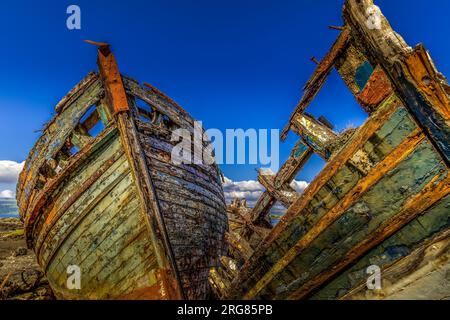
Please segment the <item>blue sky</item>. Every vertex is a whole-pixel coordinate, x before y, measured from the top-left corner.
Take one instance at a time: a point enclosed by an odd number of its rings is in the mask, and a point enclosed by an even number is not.
[[[203,120],[205,128],[282,129],[301,95],[301,88],[315,67],[309,58],[314,55],[319,59],[325,54],[337,35],[337,31],[329,30],[327,25],[340,25],[343,0],[310,1],[248,0],[208,0],[190,1],[170,0],[148,1],[109,1],[104,0],[40,1],[6,0],[0,2],[0,34],[2,41],[0,56],[0,159],[22,163],[38,136],[37,130],[52,117],[54,104],[91,70],[96,69],[96,48],[81,42],[85,39],[110,42],[122,72],[139,80],[151,83],[173,98],[197,119]],[[376,2],[397,30],[411,46],[422,41],[431,52],[439,70],[450,76],[450,52],[448,12],[450,12],[450,0],[380,0]],[[322,92],[307,111],[315,115],[324,115],[340,130],[351,124],[358,125],[364,121],[365,115],[336,74],[333,74]],[[248,165],[221,166],[226,176],[235,181],[256,179],[255,165]],[[82,12],[82,31],[71,31],[66,28],[66,8],[71,4],[79,5]],[[296,179],[310,181],[323,163],[316,156]],[[282,161],[287,158],[296,138],[292,133],[287,142],[280,145]],[[13,188],[12,183],[0,180],[0,189]]]

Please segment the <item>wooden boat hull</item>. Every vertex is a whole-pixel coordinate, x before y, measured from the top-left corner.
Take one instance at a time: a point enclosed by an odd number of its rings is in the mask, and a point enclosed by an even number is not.
[[[216,265],[225,248],[223,238],[227,225],[224,197],[220,180],[220,173],[215,165],[176,165],[171,162],[171,151],[175,143],[170,140],[171,125],[193,131],[193,120],[171,100],[155,89],[144,88],[131,79],[124,78],[124,88],[131,108],[126,116],[114,118],[106,101],[104,85],[98,75],[90,74],[63,101],[57,108],[58,115],[50,123],[32,151],[21,175],[18,190],[19,208],[26,223],[29,246],[33,248],[56,296],[62,299],[176,299],[180,298],[203,299],[208,293],[208,276],[210,268]],[[91,127],[94,120],[103,122],[105,128],[94,138],[79,128]],[[155,117],[141,117],[146,111],[138,106],[138,102],[150,108]],[[92,105],[96,107],[96,115],[83,119]],[[78,145],[79,151],[72,155],[67,149],[67,145]],[[161,229],[153,212],[158,210],[164,223]],[[80,287],[76,286],[74,267],[80,271]],[[163,233],[167,236],[169,247],[164,243]],[[152,201],[148,194],[153,194],[157,201]],[[169,264],[172,257],[175,263],[174,267]]]

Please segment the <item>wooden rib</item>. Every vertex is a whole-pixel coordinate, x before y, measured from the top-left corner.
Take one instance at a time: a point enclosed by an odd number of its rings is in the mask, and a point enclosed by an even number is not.
[[[290,184],[295,178],[299,172],[307,162],[313,154],[313,150],[305,145],[302,141],[298,141],[296,145],[292,151],[290,156],[286,162],[282,166],[278,172],[275,177],[275,186],[279,187],[287,183]],[[298,154],[298,151],[302,152],[301,154]],[[302,146],[305,149],[302,151]]]
[[[353,28],[361,42],[372,54],[372,58],[380,64],[388,75],[400,98],[404,100],[407,108],[415,118],[443,158],[448,166],[450,162],[450,147],[448,142],[450,138],[449,99],[439,81],[437,73],[429,56],[422,46],[419,46],[413,51],[400,36],[392,28],[387,20],[379,10],[378,14],[381,20],[381,28],[371,28],[366,24],[367,18],[366,13],[369,8],[380,9],[373,5],[373,0],[346,0],[344,11],[344,18],[347,24]],[[426,75],[427,81],[423,80]]]
[[[98,111],[98,107],[96,107],[96,110],[92,112],[82,125],[86,130],[87,131],[91,130],[100,120],[100,116]]]
[[[286,184],[279,188],[276,188],[274,184],[275,176],[261,173],[258,176],[258,180],[266,189],[269,194],[279,202],[286,208],[289,208],[293,203],[298,195],[295,191],[290,185]]]
[[[260,259],[269,247],[275,240],[286,228],[292,219],[293,219],[302,212],[309,202],[320,189],[325,186],[330,179],[337,171],[343,167],[346,163],[367,141],[372,135],[382,127],[385,123],[398,109],[400,102],[394,95],[384,102],[384,104],[371,115],[363,126],[360,127],[353,135],[349,142],[345,145],[341,151],[332,157],[318,176],[305,190],[296,202],[290,207],[286,213],[272,230],[270,234],[263,240],[255,251],[252,261],[247,260],[242,268],[238,277],[233,282],[233,288],[238,288],[239,284],[243,282],[245,278],[249,276],[249,270],[254,260]]]
[[[366,252],[381,243],[419,215],[450,193],[450,175],[448,172],[446,177],[442,179],[442,175],[437,175],[421,192],[409,199],[399,213],[393,218],[386,222],[379,228],[347,253],[333,268],[321,273],[302,287],[289,297],[289,299],[301,299],[305,297],[315,289],[361,256]]]
[[[305,146],[301,140],[296,145],[287,161],[283,165],[275,176],[274,183],[275,187],[281,187],[282,185],[289,184],[293,181],[298,173],[304,166],[313,154],[312,148]],[[253,223],[264,220],[275,203],[275,198],[266,191],[260,196],[260,197],[250,214],[250,219]],[[298,152],[304,146],[304,150],[299,156]]]
[[[330,50],[317,67],[314,73],[305,86],[304,90],[304,94],[290,118],[288,124],[284,129],[281,135],[281,139],[284,141],[291,127],[291,124],[295,116],[302,113],[312,101],[324,84],[333,67],[335,61],[347,46],[350,38],[350,28],[345,28],[340,34],[338,38]]]
[[[417,129],[395,149],[385,159],[375,166],[371,172],[365,177],[360,180],[357,185],[322,218],[318,221],[316,225],[311,229],[275,264],[244,297],[246,299],[252,299],[280,272],[293,261],[295,257],[307,248],[311,243],[315,239],[345,212],[360,196],[366,192],[388,173],[393,169],[415,150],[415,147],[424,140],[425,136],[421,131]]]
[[[58,115],[69,105],[81,95],[87,87],[88,87],[99,78],[96,72],[91,72],[83,79],[55,106],[55,110]]]
[[[339,136],[329,128],[308,115],[302,114],[297,114],[293,119],[291,124],[292,126],[292,130],[302,137],[304,142],[318,154],[323,158],[326,159],[329,157],[326,147],[330,142],[336,139]]]
[[[399,102],[394,95],[390,100],[386,101],[384,105],[379,109],[369,118],[365,124],[356,131],[350,140],[340,152],[330,159],[325,167],[314,181],[308,186],[300,197],[289,209],[274,229],[271,234],[266,240],[268,244],[273,241],[284,229],[290,220],[302,211],[314,196],[329,180],[338,170],[342,168],[345,164],[358,150],[362,148],[369,138],[384,125],[387,120],[398,110]]]
[[[56,176],[47,183],[42,191],[30,205],[25,221],[25,228],[27,236],[27,242],[30,247],[32,246],[31,241],[31,235],[34,223],[38,217],[42,208],[62,181],[68,177],[73,171],[77,167],[91,155],[96,150],[105,144],[114,133],[117,128],[110,126],[105,129],[92,143],[83,149],[73,158],[69,162],[65,168]]]

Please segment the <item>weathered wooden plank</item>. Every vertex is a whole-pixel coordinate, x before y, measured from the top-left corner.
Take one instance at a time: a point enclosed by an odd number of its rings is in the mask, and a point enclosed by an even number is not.
[[[140,140],[142,143],[144,150],[148,145],[152,148],[157,149],[171,155],[173,147],[176,145],[176,142],[172,142],[163,140],[163,139],[152,136],[147,136],[139,135]],[[218,169],[214,166],[208,165],[204,163],[198,164],[193,163],[188,165],[212,177],[218,177]]]
[[[180,179],[189,183],[195,183],[201,187],[211,192],[216,194],[218,199],[223,199],[223,203],[225,198],[221,195],[222,191],[221,186],[213,181],[205,175],[199,173],[197,176],[198,171],[186,165],[172,165],[168,166],[164,159],[165,159],[165,155],[157,152],[156,150],[152,150],[153,152],[145,151],[148,160],[150,164],[153,168],[159,172],[169,175],[175,178]]]
[[[82,287],[86,290],[91,290],[96,287],[98,292],[105,286],[112,286],[107,281],[103,282],[97,282],[95,273],[91,270],[92,266],[97,266],[106,262],[106,258],[107,254],[114,255],[119,253],[120,249],[111,247],[111,244],[117,239],[124,239],[127,234],[133,234],[132,223],[136,223],[138,216],[137,212],[132,215],[131,208],[136,212],[138,205],[135,196],[130,197],[133,193],[133,181],[129,172],[127,178],[123,180],[97,204],[90,210],[86,217],[78,222],[78,227],[70,232],[64,233],[64,241],[57,249],[57,258],[51,261],[48,268],[48,273],[51,279],[64,289],[67,276],[66,270],[69,265],[79,265],[83,273],[83,280]],[[107,262],[112,266],[118,264],[122,261],[113,259]],[[77,219],[77,212],[76,208],[68,214]],[[103,272],[109,272],[109,269],[103,268]],[[65,227],[67,225],[58,225]],[[110,294],[115,293],[112,290]]]
[[[39,193],[40,195],[40,190],[35,189],[36,183],[39,178],[39,170],[44,163],[48,160],[55,157],[64,145],[74,128],[78,125],[80,120],[88,109],[91,106],[99,101],[104,91],[100,81],[97,79],[91,83],[75,101],[69,106],[65,107],[63,111],[53,119],[49,123],[28,157],[23,170],[20,175],[18,185],[19,185],[17,197],[20,211],[23,217],[28,214],[28,206]]]
[[[291,128],[291,124],[293,120],[298,114],[302,114],[306,109],[307,107],[318,93],[324,84],[336,60],[345,49],[347,47],[350,37],[350,30],[345,27],[331,49],[319,64],[311,78],[307,83],[304,89],[304,95],[296,107],[290,119],[288,124],[284,129],[281,135],[281,139],[284,141],[288,133]]]
[[[298,114],[293,118],[292,123],[292,129],[299,135],[300,135],[305,143],[324,159],[328,159],[331,155],[331,150],[327,150],[327,146],[331,144],[332,141],[337,139],[338,135],[329,128],[323,125],[312,117],[305,114]]]
[[[150,105],[154,108],[160,113],[166,115],[175,123],[180,127],[190,131],[192,135],[194,132],[193,125],[195,120],[190,116],[182,112],[163,97],[154,91],[144,88],[131,78],[123,77],[124,84],[125,88],[129,94],[137,98],[142,100]]]
[[[374,6],[372,0],[347,0],[344,11],[344,18],[364,45],[372,54],[372,59],[382,66],[395,88],[398,94],[440,152],[448,165],[450,158],[450,147],[448,143],[450,139],[449,114],[449,99],[443,87],[431,60],[421,45],[413,51],[398,34],[393,31],[389,23],[378,8]],[[380,20],[379,28],[371,28],[370,24],[367,24],[368,18],[367,14],[368,10],[374,10]]]
[[[424,142],[419,145],[413,153],[359,199],[337,220],[331,225],[301,253],[293,263],[288,267],[290,271],[295,270],[299,280],[291,280],[284,295],[279,294],[278,298],[288,297],[289,293],[303,286],[304,282],[314,277],[322,271],[332,269],[337,260],[362,241],[367,235],[371,234],[383,223],[390,220],[401,210],[407,199],[416,196],[419,191],[431,181],[443,176],[445,166],[440,160],[430,144]],[[305,266],[309,267],[306,275]]]
[[[97,65],[99,66],[100,73],[105,89],[109,107],[113,116],[121,112],[127,111],[130,109],[127,96],[124,88],[122,78],[115,58],[110,50],[110,46],[107,44],[99,44]]]
[[[277,237],[277,245],[282,248],[293,246],[302,234],[337,204],[367,173],[359,168],[355,168],[352,156],[343,168],[339,169],[321,189],[311,198],[306,206],[297,217],[291,220],[286,230]],[[378,163],[407,137],[411,132],[417,128],[414,122],[409,116],[405,108],[399,108],[383,126],[373,135],[368,140],[361,148],[366,151],[374,165]],[[270,260],[275,261],[281,258],[280,253],[288,251],[274,248],[269,250],[271,256]]]
[[[150,174],[148,170],[144,155],[138,139],[138,134],[134,123],[130,118],[129,114],[125,113],[117,113],[116,118],[119,131],[121,134],[123,148],[124,148],[131,166],[142,207],[142,214],[148,219],[145,219],[160,269],[161,284],[161,288],[165,288],[168,299],[183,298],[183,291],[173,253],[169,240],[166,227],[161,213]]]
[[[46,228],[51,226],[54,222],[58,220],[58,216],[64,214],[65,208],[68,208],[80,196],[102,177],[102,175],[110,169],[123,155],[117,135],[113,132],[112,135],[100,141],[97,141],[97,145],[86,149],[89,151],[81,161],[75,162],[52,181],[47,185],[50,187],[45,190],[49,193],[41,199],[40,207],[36,206],[37,211],[43,209],[43,215]],[[39,230],[40,233],[46,233]]]
[[[69,93],[59,101],[55,108],[56,113],[59,114],[67,107],[68,107],[74,103],[83,93],[91,84],[98,80],[98,74],[95,72],[90,72],[87,76],[80,81],[75,87],[71,89]]]
[[[223,209],[225,206],[224,202],[214,197],[214,193],[211,192],[193,183],[190,183],[186,181],[181,179],[177,179],[171,176],[160,171],[157,172],[153,171],[152,172],[153,179],[158,179],[161,183],[161,187],[164,188],[164,184],[166,181],[171,183],[166,186],[172,186],[176,188],[182,188],[197,195],[201,197],[205,197],[212,201],[216,202],[218,206],[222,206]]]
[[[228,243],[239,252],[241,253],[245,261],[246,261],[252,256],[253,252],[253,250],[249,244],[242,238],[234,233],[226,233],[225,238]]]
[[[296,176],[313,154],[313,150],[309,147],[308,147],[300,140],[293,149],[290,156],[286,162],[284,163],[275,177],[274,182],[275,187],[278,188],[285,184],[289,184],[294,180]],[[265,191],[260,197],[249,215],[252,222],[255,223],[260,224],[265,221],[270,210],[276,202],[275,198]]]
[[[275,180],[275,186],[278,187],[287,183],[291,183],[295,178],[306,162],[309,160],[313,153],[311,148],[307,147],[302,141],[298,141],[291,153],[288,159],[282,166],[276,175]]]
[[[407,225],[366,254],[356,263],[321,289],[310,298],[315,299],[336,299],[340,298],[359,287],[365,286],[367,279],[367,268],[375,264],[382,269],[387,268],[401,259],[409,255],[422,244],[449,228],[450,222],[448,219],[448,207],[450,203],[450,196],[448,196],[409,223]]]
[[[294,202],[299,195],[296,191],[287,184],[277,189],[274,184],[275,176],[276,175],[265,172],[260,171],[258,176],[258,180],[266,189],[269,194],[282,204],[285,208],[289,208]]]
[[[76,201],[69,200],[67,206],[65,202],[63,210],[53,211],[57,215],[51,223],[45,223],[40,233],[35,246],[38,259],[44,270],[54,257],[57,252],[70,234],[77,230],[78,226],[98,205],[104,201],[105,197],[109,199],[111,194],[116,194],[115,190],[118,186],[125,184],[125,188],[121,190],[123,192],[129,185],[127,176],[130,174],[128,165],[123,162],[117,162],[117,166],[111,166],[105,176],[99,179],[82,193],[86,193],[76,199]]]
[[[448,298],[448,292],[450,292],[450,285],[445,276],[450,270],[448,262],[450,255],[450,230],[448,229],[424,242],[410,254],[382,270],[381,277],[382,282],[380,290],[368,290],[365,283],[357,287],[343,297],[344,300],[355,300],[368,299],[372,300],[387,299],[401,300],[405,299],[422,300],[443,300]]]
[[[342,270],[346,266],[351,263],[367,251],[375,246],[393,234],[420,214],[432,206],[438,201],[450,193],[450,177],[448,174],[443,180],[441,174],[433,178],[429,184],[416,195],[409,199],[399,213],[392,218],[383,222],[375,232],[370,233],[367,237],[340,259],[339,263],[335,264],[333,269],[325,271],[314,278],[304,285],[289,298],[294,299],[300,299],[306,296],[320,284]]]
[[[105,148],[114,137],[116,133],[114,127],[110,127],[105,130],[89,145],[78,153],[75,157],[71,158],[69,162],[63,170],[51,180],[47,181],[47,183],[40,194],[34,200],[30,205],[27,216],[25,218],[25,222],[27,237],[27,241],[30,246],[32,245],[31,239],[35,239],[34,242],[36,241],[36,237],[30,237],[35,231],[40,230],[41,226],[34,226],[36,219],[38,219],[40,211],[53,194],[59,187],[62,182],[68,180],[68,178],[79,164],[81,164],[88,160],[95,154],[99,153],[102,148]],[[97,166],[101,166],[100,162]],[[74,184],[79,180],[75,180]]]
[[[275,205],[276,201],[277,200],[268,193],[270,192],[264,191],[258,199],[252,211],[250,216],[252,221],[256,223],[261,224],[265,221],[269,213],[271,208]]]
[[[136,220],[139,220],[136,211],[139,207],[137,198],[132,196],[134,190],[132,185],[133,181],[131,175],[129,175],[115,186],[111,193],[106,196],[99,202],[86,214],[84,218],[77,222],[78,227],[71,230],[64,239],[60,247],[56,248],[55,258],[48,262],[47,268],[52,269],[60,276],[55,278],[62,282],[66,276],[64,271],[66,270],[68,265],[76,264],[83,268],[84,273],[99,267],[95,265],[105,263],[106,258],[105,253],[115,255],[119,253],[120,247],[113,248],[113,245],[119,240],[131,236],[137,235]],[[89,276],[94,278],[96,274],[90,271]],[[110,261],[111,265],[120,261]],[[96,222],[96,224],[89,223]]]
[[[64,241],[63,248],[59,249],[57,261],[55,258],[55,268],[63,272],[71,262],[76,261],[85,268],[91,266],[95,261],[100,253],[104,251],[100,246],[104,246],[108,243],[112,243],[112,237],[116,236],[120,237],[119,228],[122,224],[129,225],[128,219],[138,218],[130,213],[135,211],[139,204],[134,194],[131,176],[128,176],[118,184],[114,188],[107,196],[103,199],[78,223],[80,227],[71,231],[68,237]]]
[[[303,212],[317,193],[326,186],[327,182],[340,171],[344,169],[348,161],[356,151],[362,148],[375,133],[385,126],[385,122],[395,114],[399,106],[399,100],[393,97],[387,101],[377,110],[369,118],[366,123],[357,130],[349,141],[340,152],[333,156],[327,164],[325,168],[313,182],[309,185],[301,196],[280,220],[271,232],[260,245],[255,252],[254,260],[246,262],[242,269],[233,286],[237,292],[239,283],[243,284],[245,281],[252,282],[251,277],[257,277],[258,272],[254,269],[258,267],[266,269],[271,267],[263,263],[259,263],[257,267],[252,261],[264,261],[263,257],[270,251],[271,246],[278,246],[284,243],[289,243],[289,239],[294,237],[290,236],[295,231],[289,232],[285,230],[294,226],[293,222],[297,217],[301,217],[300,213]],[[275,240],[283,235],[289,236],[276,244]],[[304,228],[295,225],[297,235]],[[342,185],[343,190],[348,192],[353,187],[351,184],[350,189]],[[354,181],[344,178],[339,181]],[[239,293],[234,292],[230,297],[234,295]],[[239,285],[244,288],[247,285]]]
[[[297,244],[288,251],[284,257],[273,266],[269,272],[264,275],[252,289],[247,292],[244,298],[249,299],[254,297],[282,270],[302,251],[316,238],[344,213],[354,202],[359,196],[367,191],[374,185],[388,172],[394,168],[410,154],[414,149],[424,138],[423,134],[417,131],[398,147],[371,171],[367,176],[360,180],[354,189],[350,192],[325,216],[311,229],[303,236]]]

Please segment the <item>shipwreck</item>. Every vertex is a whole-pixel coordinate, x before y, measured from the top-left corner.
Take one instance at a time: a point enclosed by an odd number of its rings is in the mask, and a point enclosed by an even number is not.
[[[257,180],[266,188],[253,209],[247,208],[245,200],[236,199],[228,208],[230,228],[226,235],[229,246],[228,255],[221,257],[221,267],[212,269],[210,281],[218,297],[226,299],[445,299],[450,295],[450,284],[447,277],[450,270],[450,196],[449,160],[450,156],[450,88],[444,76],[438,72],[423,44],[411,49],[395,31],[371,0],[347,0],[343,9],[344,27],[331,27],[341,33],[321,62],[311,59],[319,65],[304,88],[304,93],[281,136],[283,141],[291,130],[301,137],[289,158],[277,174],[261,171]],[[305,112],[333,69],[337,71],[359,104],[370,116],[358,129],[339,133],[333,131],[333,126],[324,118],[315,119]],[[314,152],[327,161],[326,166],[301,195],[289,185]],[[277,203],[282,204],[288,211],[273,228],[270,222],[270,209]],[[381,286],[377,289],[366,284],[373,270],[381,274]]]
[[[291,131],[300,137],[289,158],[277,173],[260,171],[258,179],[265,189],[254,207],[248,208],[245,199],[236,199],[226,208],[219,168],[214,164],[174,165],[170,157],[173,144],[169,136],[176,127],[194,131],[192,117],[172,100],[155,88],[122,75],[107,44],[97,43],[99,72],[91,73],[56,106],[56,116],[49,122],[29,156],[18,183],[17,198],[28,240],[58,299],[205,299],[213,296],[218,299],[440,299],[450,296],[450,285],[445,275],[449,273],[450,173],[450,87],[445,77],[439,73],[424,46],[409,47],[395,31],[371,0],[346,0],[343,12],[344,26],[334,28],[340,33],[330,50],[318,64],[281,136],[283,141]],[[333,69],[337,70],[354,97],[369,116],[363,125],[353,130],[335,132],[331,123],[323,117],[316,119],[305,110],[321,89]],[[326,166],[300,195],[290,184],[314,153],[326,160]],[[66,285],[67,266],[79,266],[83,278],[80,290],[69,290]],[[367,288],[367,270],[379,270],[382,275],[380,288]],[[271,210],[277,202],[288,210],[276,225],[270,222]]]
[[[39,263],[45,273],[56,296],[63,299],[206,299],[208,292],[208,277],[210,268],[218,265],[218,258],[226,247],[223,237],[228,225],[220,171],[216,165],[175,165],[171,160],[172,145],[171,132],[179,127],[194,132],[194,120],[177,104],[157,89],[147,84],[143,86],[134,80],[121,75],[109,45],[102,43],[92,43],[99,46],[98,53],[99,73],[92,72],[74,88],[56,107],[56,116],[49,122],[29,156],[19,180],[17,195],[20,212],[25,223],[28,246],[34,249]],[[76,291],[67,286],[67,268],[75,266],[80,273],[81,285]]]

